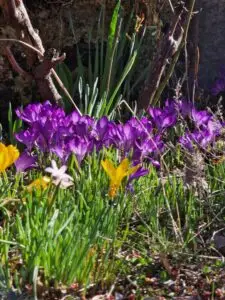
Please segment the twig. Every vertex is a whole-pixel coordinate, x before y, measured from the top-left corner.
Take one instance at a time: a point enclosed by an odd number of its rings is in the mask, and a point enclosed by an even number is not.
[[[109,300],[112,294],[115,289],[117,281],[118,281],[118,276],[114,281],[114,283],[112,284],[110,289],[108,293],[107,292],[107,297]]]
[[[23,45],[37,53],[43,57],[44,53],[44,50],[43,52],[31,45],[27,43],[17,39],[9,38],[0,38],[0,41],[5,42],[16,42],[21,44],[22,45]]]
[[[31,80],[32,80],[32,76],[27,72],[22,69],[18,64],[14,57],[14,55],[13,55],[9,46],[7,46],[5,50],[6,55],[10,63],[15,71],[25,78],[27,78]]]
[[[81,116],[82,114],[75,102],[74,103],[73,99],[66,88],[61,80],[58,76],[55,70],[53,69],[51,70],[52,74],[56,80],[60,87],[71,102],[74,107]]]
[[[160,85],[157,91],[156,91],[154,99],[153,104],[156,104],[158,101],[165,87],[168,82],[174,71],[174,69],[180,55],[180,53],[186,42],[187,38],[188,31],[190,24],[195,3],[195,0],[191,0],[191,3],[188,15],[187,21],[182,39],[174,56],[167,72],[165,78],[161,84]]]
[[[44,56],[45,52],[42,42],[37,30],[34,29],[32,25],[28,14],[22,0],[10,0],[6,1],[0,2],[0,6],[3,10],[3,14],[6,19],[5,21],[12,26],[14,31],[17,33],[18,39],[4,38],[0,39],[3,42],[16,42],[26,46],[25,51],[27,55],[27,63],[32,71],[29,75],[30,78],[35,79],[41,96],[46,99],[53,100],[57,103],[62,99],[58,92],[52,79],[52,75],[54,76],[60,87],[81,116],[81,113],[66,89],[62,82],[57,75],[53,68],[57,64],[65,59],[65,55],[54,57],[55,56],[49,58]],[[17,63],[9,47],[5,52],[5,53],[13,68],[23,76],[28,77],[28,75]],[[37,59],[39,63],[37,66]]]
[[[177,51],[179,44],[180,44],[183,33],[181,29],[181,18],[185,11],[184,7],[180,5],[179,12],[174,17],[171,28],[167,34],[163,38],[160,44],[160,47],[154,60],[147,79],[144,85],[144,88],[139,96],[138,103],[138,109],[147,109],[150,103],[152,102],[157,91],[160,87],[160,81],[162,76],[169,61],[174,55]],[[174,36],[176,32],[176,40]]]
[[[186,42],[188,29],[189,29],[190,22],[195,4],[195,0],[191,0],[188,10],[184,7],[180,6],[180,8],[177,14],[174,18],[173,24],[171,29],[165,37],[163,38],[160,49],[153,63],[153,66],[150,72],[150,74],[139,97],[138,104],[139,109],[147,109],[150,104],[155,104],[158,102],[161,95],[165,87],[173,72],[181,51]],[[170,64],[165,76],[164,80],[160,83],[161,79],[166,67],[170,60],[171,60]],[[182,28],[186,21],[185,29]]]
[[[17,30],[19,35],[21,36],[21,31],[23,31],[27,30],[29,35],[24,37],[25,41],[27,39],[33,43],[35,47],[41,51],[43,54],[44,52],[44,48],[40,37],[37,32],[33,27],[30,20],[29,16],[25,7],[22,0],[8,0],[7,2],[8,8],[8,12],[10,20],[13,24],[15,29]]]
[[[172,3],[171,0],[168,0],[169,4],[170,7],[172,12],[175,13],[175,11]]]
[[[187,82],[187,88],[189,91],[189,99],[193,102],[194,102],[195,96],[195,92],[197,84],[197,77],[199,69],[199,65],[200,53],[198,45],[199,41],[198,42],[199,34],[199,18],[200,4],[200,0],[196,0],[195,10],[197,11],[197,12],[191,22],[188,36],[187,49],[187,54],[186,59],[188,63],[188,68],[186,68]]]
[[[225,262],[225,258],[223,254],[218,250],[215,248],[211,246],[210,249],[212,249],[214,251],[220,256],[223,263]]]
[[[200,255],[199,255],[195,253],[191,254],[182,252],[178,252],[176,253],[184,256],[194,257],[199,256],[197,257],[205,259],[209,260],[207,259],[216,260],[221,260],[223,263],[223,258],[218,257],[214,256]]]
[[[127,275],[126,278],[128,280],[130,284],[136,288],[139,288],[138,284],[132,280],[131,281],[131,277],[130,279],[131,275]]]

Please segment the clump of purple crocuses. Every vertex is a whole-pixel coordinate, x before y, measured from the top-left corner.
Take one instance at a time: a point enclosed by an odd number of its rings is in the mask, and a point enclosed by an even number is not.
[[[133,117],[123,124],[111,121],[105,116],[99,119],[94,118],[86,115],[82,116],[76,111],[66,115],[63,109],[53,105],[49,102],[28,105],[24,110],[18,108],[16,111],[17,116],[27,124],[27,129],[16,134],[17,140],[26,146],[26,152],[18,163],[20,170],[25,169],[29,166],[23,162],[22,158],[30,155],[34,149],[46,153],[53,153],[60,158],[63,163],[67,161],[71,154],[74,154],[79,164],[81,164],[84,158],[95,150],[99,151],[103,148],[107,148],[111,147],[117,149],[120,153],[121,157],[128,157],[132,160],[134,165],[141,163],[145,161],[150,163],[159,168],[159,158],[165,148],[165,143],[164,138],[166,132],[180,122],[188,122],[192,124],[191,128],[187,128],[183,136],[178,137],[179,143],[186,149],[190,151],[197,147],[205,150],[220,135],[223,125],[220,121],[216,120],[212,114],[205,110],[199,111],[190,103],[183,100],[167,100],[162,108],[150,108],[146,116],[139,118]],[[29,160],[34,164],[34,159]]]
[[[95,119],[86,115],[81,116],[75,111],[68,115],[66,115],[62,108],[57,107],[51,104],[48,101],[42,104],[30,104],[24,110],[16,109],[16,115],[28,125],[27,129],[16,134],[17,140],[26,146],[26,153],[30,153],[35,149],[45,153],[53,153],[57,156],[65,163],[71,154],[75,154],[79,164],[84,158],[94,150],[100,151],[103,148],[113,147],[121,151],[121,156],[130,156],[133,161],[137,164],[141,162],[145,159],[154,160],[159,152],[163,150],[163,143],[159,134],[153,134],[153,128],[151,120],[145,117],[140,119],[132,118],[124,124],[118,124],[110,120],[105,116],[99,119]]]

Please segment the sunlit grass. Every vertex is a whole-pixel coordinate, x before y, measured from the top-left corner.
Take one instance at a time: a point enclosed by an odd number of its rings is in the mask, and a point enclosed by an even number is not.
[[[114,278],[120,269],[126,268],[123,261],[119,262],[118,255],[122,248],[128,243],[130,248],[139,249],[145,257],[145,245],[148,240],[150,249],[159,253],[191,252],[198,250],[198,237],[200,233],[214,226],[218,219],[223,220],[225,184],[223,177],[225,167],[224,163],[217,165],[208,165],[207,176],[209,187],[209,192],[206,199],[200,201],[194,191],[185,187],[182,178],[173,174],[169,176],[163,176],[151,166],[149,174],[135,182],[133,194],[122,187],[113,199],[108,196],[109,181],[101,165],[99,156],[94,153],[83,164],[81,169],[74,174],[74,185],[63,190],[58,186],[50,185],[47,189],[28,192],[25,187],[32,179],[39,178],[37,171],[31,170],[26,174],[13,176],[10,171],[7,177],[1,176],[0,186],[1,200],[0,206],[1,218],[0,245],[2,276],[7,288],[16,287],[22,289],[28,283],[32,285],[34,290],[39,281],[47,287],[54,285],[55,289],[62,284],[69,286],[75,282],[84,287],[97,282],[110,282],[109,277]]]

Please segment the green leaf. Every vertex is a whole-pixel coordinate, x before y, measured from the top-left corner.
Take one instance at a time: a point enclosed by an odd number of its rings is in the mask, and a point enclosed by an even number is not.
[[[114,100],[121,86],[132,68],[134,63],[136,59],[137,53],[137,51],[135,51],[133,55],[129,61],[128,62],[125,68],[118,83],[115,88],[111,97],[110,98],[105,111],[104,112],[105,115],[107,115],[109,114],[112,107],[115,107],[115,104],[113,105]]]
[[[112,64],[111,60],[113,60],[113,51],[115,46],[116,48],[116,37],[117,35],[119,15],[121,4],[120,0],[119,0],[114,10],[110,25],[108,39],[107,44],[107,48],[104,66],[104,71],[102,81],[101,90],[101,94],[105,91],[107,90],[107,82],[109,82],[110,78],[110,68],[112,68]]]

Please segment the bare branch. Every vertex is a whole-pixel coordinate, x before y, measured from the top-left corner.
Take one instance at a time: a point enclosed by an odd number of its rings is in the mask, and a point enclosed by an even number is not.
[[[180,54],[180,52],[186,42],[188,29],[189,29],[190,22],[193,12],[195,0],[190,0],[187,8],[181,3],[178,12],[174,17],[173,25],[167,34],[163,39],[159,50],[156,57],[153,62],[149,75],[144,85],[144,87],[139,97],[138,104],[138,109],[147,109],[150,104],[155,103],[159,100],[160,96],[168,81],[171,76],[175,66]],[[161,78],[165,72],[165,78],[161,83]],[[167,72],[166,70],[167,64],[169,66]]]
[[[73,99],[67,90],[58,76],[54,69],[50,69],[51,73],[54,77],[60,87],[71,102],[72,104],[80,115],[82,115],[82,114],[77,106],[73,100]],[[0,39],[0,42],[14,42],[19,43],[24,46],[37,53],[43,58],[44,57],[42,53],[37,49],[29,44],[20,40],[14,39]],[[64,59],[64,55],[63,55],[59,58],[60,60]],[[42,84],[42,88],[43,90],[43,86]],[[49,100],[48,96],[46,99],[48,98]],[[50,90],[51,92],[51,89]]]
[[[185,10],[184,6],[181,6],[178,13],[174,18],[172,25],[169,31],[166,36],[164,36],[159,49],[157,55],[154,60],[150,72],[149,76],[144,85],[144,87],[139,97],[138,104],[139,109],[147,109],[149,104],[153,101],[155,95],[160,83],[161,78],[164,72],[166,67],[170,60],[176,52],[180,44],[183,37],[183,33],[182,26],[184,19],[183,15],[185,14]]]
[[[168,0],[169,4],[170,7],[172,12],[175,13],[175,10],[171,1],[172,0]]]
[[[65,59],[65,55],[54,57],[50,59],[43,58],[45,51],[40,37],[37,32],[32,25],[26,9],[24,5],[22,0],[11,0],[7,1],[0,1],[0,6],[2,9],[3,13],[6,23],[10,26],[16,31],[16,35],[19,39],[0,39],[0,41],[5,42],[18,42],[26,46],[24,49],[27,59],[27,63],[31,70],[30,77],[36,80],[36,84],[43,99],[46,99],[57,102],[56,103],[60,104],[61,97],[56,88],[52,79],[52,68]],[[3,50],[3,54],[8,58],[12,66],[17,72],[23,76],[29,77],[24,70],[19,66],[14,57],[9,47],[7,50]],[[63,85],[61,82],[61,86]]]
[[[32,76],[27,72],[22,69],[18,64],[14,57],[13,53],[12,53],[10,48],[8,45],[5,50],[5,53],[11,65],[15,71],[25,78],[27,78],[31,80],[32,80]]]
[[[36,79],[40,79],[43,78],[51,73],[51,69],[55,67],[58,63],[62,62],[66,58],[66,54],[64,53],[63,55],[59,56],[56,54],[55,58],[53,53],[53,57],[49,56],[50,55],[45,54],[43,61],[37,66],[33,72],[34,76]],[[54,50],[56,49],[50,49],[50,51]]]

